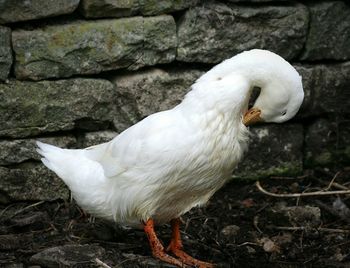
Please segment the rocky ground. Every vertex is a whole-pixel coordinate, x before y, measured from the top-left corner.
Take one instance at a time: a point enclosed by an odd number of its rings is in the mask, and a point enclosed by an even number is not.
[[[218,267],[350,267],[350,262],[350,208],[350,195],[320,195],[296,198],[284,197],[272,197],[261,192],[253,182],[233,181],[214,196],[205,208],[194,209],[183,217],[182,233],[186,250],[194,256],[218,264]],[[87,216],[72,202],[61,201],[52,202],[16,203],[0,206],[0,267],[37,267],[171,267],[157,262],[151,257],[146,238],[141,230],[123,229],[105,221]],[[276,177],[262,182],[262,187],[273,193],[304,193],[321,190],[345,190],[350,188],[350,168],[332,171],[325,169],[306,171],[303,176],[287,178]],[[171,235],[169,225],[157,228],[161,238],[166,243]]]

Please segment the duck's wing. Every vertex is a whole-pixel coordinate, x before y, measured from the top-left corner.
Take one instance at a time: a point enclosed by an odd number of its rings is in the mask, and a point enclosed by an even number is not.
[[[124,173],[128,172],[129,176],[135,175],[136,176],[142,172],[151,170],[156,177],[157,170],[167,170],[175,166],[182,160],[188,156],[188,153],[193,147],[198,135],[190,125],[188,121],[181,117],[176,111],[170,110],[151,115],[125,131],[108,143],[95,147],[87,148],[86,153],[90,155],[102,165],[106,177],[113,178]]]

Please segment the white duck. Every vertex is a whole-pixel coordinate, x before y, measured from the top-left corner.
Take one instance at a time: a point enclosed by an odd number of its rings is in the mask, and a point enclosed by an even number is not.
[[[191,90],[180,104],[172,109],[153,114],[124,131],[109,142],[83,149],[64,149],[38,142],[38,152],[43,156],[42,162],[59,176],[69,187],[74,198],[81,207],[95,216],[110,219],[122,224],[134,226],[142,224],[149,240],[153,255],[162,260],[179,266],[188,265],[212,268],[212,264],[197,260],[183,252],[179,229],[179,217],[194,207],[205,204],[211,196],[227,182],[247,146],[248,131],[245,125],[260,121],[281,123],[288,120],[296,114],[303,100],[304,95],[300,76],[290,64],[279,56],[269,51],[255,49],[237,55],[219,64],[203,75],[192,85]],[[172,222],[172,239],[167,250],[173,254],[176,258],[167,254],[154,232],[154,224],[160,224]],[[247,111],[249,98],[253,87],[261,87],[261,92],[251,110]]]

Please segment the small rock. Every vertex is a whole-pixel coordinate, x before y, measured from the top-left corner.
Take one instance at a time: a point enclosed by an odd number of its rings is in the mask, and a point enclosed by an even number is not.
[[[262,238],[259,242],[261,243],[264,250],[266,252],[272,253],[275,252],[279,253],[280,252],[280,248],[275,242],[270,239],[266,237],[264,238]]]
[[[285,225],[290,226],[299,226],[309,228],[318,227],[321,222],[321,212],[319,207],[305,206],[294,206],[288,207],[280,203],[271,209],[271,215],[270,220],[272,220],[276,226],[281,226]]]
[[[44,228],[48,225],[49,219],[47,212],[43,212],[39,211],[37,212],[31,212],[30,214],[20,215],[19,216],[9,220],[8,221],[12,228],[19,229],[23,230],[25,228],[29,228],[29,230],[40,230]]]
[[[38,264],[47,267],[51,268],[62,267],[95,267],[92,261],[96,258],[101,258],[105,254],[105,250],[101,247],[96,245],[65,245],[63,246],[54,247],[46,249],[34,255],[30,258],[30,262],[34,264]]]
[[[235,235],[236,237],[239,231],[240,231],[240,227],[236,225],[229,225],[225,227],[221,230],[220,234],[223,236],[223,237],[227,239],[231,239],[235,237]]]
[[[348,206],[338,197],[332,204],[333,208],[343,217],[350,217],[350,210]]]
[[[0,235],[0,250],[10,250],[22,248],[25,248],[28,243],[33,240],[33,235],[31,234],[19,234],[21,235],[13,234],[7,234],[5,235]]]

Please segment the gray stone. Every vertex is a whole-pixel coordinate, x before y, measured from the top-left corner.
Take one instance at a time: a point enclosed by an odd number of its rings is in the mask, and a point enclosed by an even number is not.
[[[268,124],[270,125],[256,126],[251,127],[251,139],[248,152],[239,164],[237,169],[233,173],[234,177],[237,177],[247,179],[258,179],[273,176],[289,176],[296,175],[302,172],[303,164],[302,148],[303,144],[303,126],[296,124],[286,124],[282,125],[274,124]]]
[[[175,1],[169,0],[156,1],[154,0],[124,0],[120,1],[100,0],[82,0],[80,7],[81,12],[85,17],[90,18],[113,17],[125,17],[137,14],[148,15],[157,15],[182,10],[188,8],[197,4],[201,0],[188,0],[190,1],[180,0]]]
[[[337,117],[335,120],[319,119],[313,122],[307,129],[305,137],[305,167],[324,166],[332,166],[330,165],[342,166],[350,164],[350,121]]]
[[[306,205],[307,206],[287,206],[283,203],[280,203],[273,207],[268,210],[269,215],[269,219],[271,219],[275,225],[279,226],[283,225],[292,226],[299,226],[307,228],[317,228],[321,223],[321,212],[319,207],[314,207]]]
[[[100,79],[85,79],[79,78],[66,80],[50,81],[30,82],[12,81],[7,84],[0,84],[0,120],[2,123],[0,126],[0,136],[15,137],[24,137],[46,132],[51,132],[76,128],[94,130],[105,128],[114,120],[113,116],[115,112],[115,93],[114,86],[109,81]]]
[[[4,268],[23,268],[25,267],[23,263],[12,263],[10,264],[5,264],[1,267]]]
[[[311,109],[319,114],[329,113],[340,114],[350,114],[350,102],[348,101],[350,98],[350,92],[349,88],[350,82],[350,62],[342,64],[328,65],[323,65],[319,66],[319,72],[314,77],[314,90],[312,94],[313,105]]]
[[[237,236],[240,230],[240,227],[236,225],[227,225],[229,226],[225,226],[220,232],[220,236],[224,239],[230,241],[234,240]]]
[[[65,14],[72,13],[78,6],[80,0],[37,0],[33,1],[23,0],[2,0],[0,3],[0,23],[8,23],[42,18],[55,16]]]
[[[105,254],[105,250],[101,247],[96,245],[64,245],[46,249],[32,256],[30,260],[31,263],[36,264],[42,265],[49,268],[64,267],[96,267],[95,259],[100,258]]]
[[[133,73],[116,76],[113,80],[119,94],[120,108],[118,114],[123,115],[125,121],[115,121],[115,127],[120,131],[149,115],[156,112],[172,108],[182,101],[185,95],[190,89],[190,87],[194,82],[203,72],[196,69],[170,70],[153,69],[141,71],[137,73]]]
[[[177,60],[187,62],[217,63],[240,52],[254,48],[259,48],[268,49],[275,52],[289,60],[297,57],[303,48],[306,37],[308,26],[308,11],[306,7],[302,5],[270,6],[265,6],[254,7],[220,3],[207,3],[205,4],[188,10],[181,18],[178,25],[178,39]]]
[[[226,0],[227,2],[240,3],[247,3],[251,2],[255,3],[254,2],[258,3],[262,2],[260,3],[267,2],[279,2],[277,1],[283,2],[288,1],[290,0]]]
[[[12,60],[11,39],[11,32],[10,28],[0,26],[0,81],[2,80],[6,80],[10,71],[10,69],[12,64]]]
[[[350,59],[350,7],[343,1],[331,1],[327,2],[310,3],[310,28],[302,59],[307,60],[319,60],[330,59],[343,60]]]
[[[50,218],[46,211],[35,211],[27,214],[23,213],[20,213],[20,215],[14,215],[12,214],[10,218],[6,220],[12,228],[21,228],[23,231],[25,227],[28,227],[31,231],[36,230],[43,230],[43,229],[48,227],[48,223],[50,222]]]
[[[202,0],[163,0],[159,1],[155,0],[139,0],[141,4],[140,11],[141,14],[146,16],[159,14],[166,13],[174,12],[189,8],[194,6],[200,2]]]
[[[69,24],[49,26],[31,31],[25,30],[15,30],[12,34],[13,49],[16,55],[15,72],[16,78],[38,80],[48,78],[67,77],[77,74],[92,74],[108,70],[124,68],[134,70],[144,66],[170,62],[175,59],[176,47],[176,26],[173,17],[166,15],[146,18],[137,17],[109,20],[74,22]]]
[[[350,114],[350,102],[346,100],[350,99],[350,92],[349,88],[350,80],[350,62],[340,64],[318,65],[298,66],[296,67],[302,76],[303,78],[303,83],[305,94],[305,98],[299,114],[306,116],[318,116],[326,114],[337,114],[341,115]]]
[[[54,173],[48,170],[44,165],[40,164],[27,163],[17,168],[10,168],[0,167],[0,199],[4,204],[15,200],[17,201],[40,200],[47,200],[51,201],[57,199],[68,199],[69,195],[69,191],[61,179],[57,177]]]
[[[23,248],[30,243],[33,239],[33,234],[6,234],[4,235],[0,235],[0,250],[12,250],[16,249]]]
[[[302,80],[304,92],[304,99],[301,107],[296,116],[299,117],[306,117],[312,115],[312,110],[309,108],[313,105],[312,95],[315,85],[314,86],[315,82],[314,76],[315,77],[317,71],[315,67],[316,66],[295,65],[297,66],[294,66],[299,73],[302,77]]]
[[[8,165],[17,164],[25,161],[32,160],[40,160],[40,155],[36,151],[37,146],[36,145],[36,139],[12,139],[10,140],[0,140],[0,165]],[[71,147],[76,145],[76,139],[72,136],[64,136],[62,137],[42,138],[38,139],[38,140],[61,147],[68,148],[66,147]]]
[[[81,0],[81,3],[79,7],[80,12],[87,18],[92,18],[115,17],[126,17],[134,15],[138,13],[140,6],[140,0],[124,0],[120,1],[116,0],[117,1],[105,0]]]
[[[118,133],[114,131],[108,130],[104,131],[90,132],[84,134],[83,141],[83,148],[99,144],[110,141],[111,140],[118,135]]]

